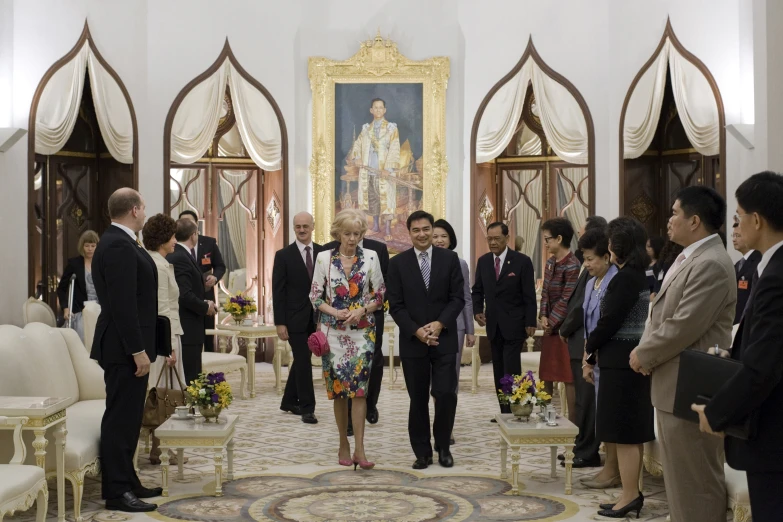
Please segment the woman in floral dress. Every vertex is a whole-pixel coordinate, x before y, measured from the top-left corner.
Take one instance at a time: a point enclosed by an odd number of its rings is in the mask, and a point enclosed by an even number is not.
[[[382,306],[385,287],[377,253],[363,249],[359,245],[368,225],[363,214],[355,209],[346,209],[338,214],[332,224],[330,235],[340,243],[337,248],[319,253],[316,259],[310,296],[312,304],[320,313],[318,328],[326,334],[330,350],[322,359],[328,398],[334,400],[334,411],[340,437],[338,458],[341,465],[371,469],[375,464],[366,460],[363,441],[366,413],[366,396],[375,345],[375,324],[373,312]],[[355,450],[352,457],[347,433],[349,397],[353,402],[351,414],[355,437]]]

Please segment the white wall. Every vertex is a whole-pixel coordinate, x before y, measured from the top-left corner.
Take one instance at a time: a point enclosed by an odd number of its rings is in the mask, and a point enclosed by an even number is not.
[[[659,0],[655,2],[630,2],[623,0],[502,1],[498,0],[403,0],[369,3],[357,0],[286,0],[229,0],[218,3],[202,0],[153,0],[129,2],[125,0],[0,0],[0,17],[13,12],[12,38],[8,38],[7,24],[0,23],[0,95],[9,62],[7,45],[12,42],[11,64],[12,124],[26,129],[32,96],[44,72],[74,45],[87,18],[98,49],[123,80],[132,98],[139,126],[140,190],[146,197],[149,213],[163,211],[162,129],[172,100],[184,85],[214,62],[227,36],[238,61],[271,92],[284,114],[289,138],[289,212],[311,208],[311,193],[308,170],[311,149],[311,95],[306,66],[309,55],[344,59],[356,52],[360,41],[374,37],[376,30],[396,41],[401,52],[414,60],[442,54],[451,58],[451,75],[447,92],[447,154],[449,166],[447,215],[463,239],[469,236],[469,137],[476,110],[488,90],[517,63],[531,34],[542,59],[576,86],[589,106],[596,130],[596,208],[609,218],[618,214],[618,129],[621,106],[631,80],[658,44],[669,15],[682,44],[705,63],[717,80],[726,108],[727,123],[747,122],[748,101],[742,102],[741,90],[750,88],[739,72],[754,71],[755,121],[766,112],[766,93],[759,94],[758,78],[766,78],[766,69],[759,66],[755,53],[769,42],[758,36],[757,21],[767,10],[766,0]],[[21,304],[27,296],[26,139],[0,158],[2,244],[15,247],[0,249],[0,266],[5,267],[0,304],[0,323],[21,323]],[[728,137],[728,193],[754,168],[766,165],[766,153],[741,149]],[[467,255],[468,241],[461,241]]]

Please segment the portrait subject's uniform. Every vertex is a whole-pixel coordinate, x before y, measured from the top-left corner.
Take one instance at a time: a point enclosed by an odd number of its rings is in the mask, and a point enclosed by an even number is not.
[[[363,125],[361,133],[353,145],[351,157],[365,169],[360,167],[358,187],[358,208],[364,210],[376,220],[375,225],[381,220],[391,221],[396,211],[396,183],[380,177],[380,171],[385,170],[391,172],[398,168],[400,149],[399,132],[396,124],[383,119]]]

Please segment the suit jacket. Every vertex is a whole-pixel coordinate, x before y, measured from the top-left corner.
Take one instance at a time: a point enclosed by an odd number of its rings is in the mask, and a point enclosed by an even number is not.
[[[309,297],[312,281],[296,241],[276,252],[273,265],[272,280],[273,308],[275,325],[285,325],[289,332],[301,333],[309,330],[314,323],[314,316],[312,304]],[[313,242],[313,265],[315,266],[316,256],[325,248]]]
[[[411,248],[397,255],[390,260],[386,294],[390,305],[390,312],[400,331],[399,345],[401,357],[426,357],[432,350],[436,355],[454,354],[458,353],[457,318],[464,306],[464,282],[457,254],[444,248],[432,247],[432,253],[429,288],[425,287],[415,248]],[[445,325],[438,340],[438,346],[429,346],[419,341],[415,334],[418,329],[434,321],[438,321]]]
[[[223,260],[215,238],[204,236],[199,234],[198,238],[197,263],[201,272],[205,274],[211,271],[219,282],[226,272],[226,266]]]
[[[387,245],[383,242],[367,238],[362,239],[363,249],[375,251],[378,256],[384,281],[386,280],[388,274],[389,258]],[[384,309],[382,307],[374,312],[375,322],[378,330],[382,332],[384,325]],[[336,240],[323,245],[322,250],[331,250],[340,246],[340,242]]]
[[[460,264],[464,281],[463,285],[465,304],[458,318],[457,324],[459,330],[464,330],[465,334],[474,335],[474,317],[468,264],[464,259],[460,259]]]
[[[496,338],[498,328],[505,340],[523,340],[527,338],[525,327],[535,327],[537,321],[536,298],[533,266],[530,257],[508,248],[499,278],[495,278],[494,255],[490,252],[480,257],[478,261],[472,290],[473,314],[484,313],[486,303],[486,331],[490,339]]]
[[[166,260],[174,266],[175,277],[179,292],[179,312],[180,322],[183,332],[181,340],[182,344],[195,345],[204,343],[205,334],[204,318],[207,314],[209,307],[203,282],[203,275],[199,266],[188,251],[182,246],[177,243],[173,252],[167,256]]]
[[[70,313],[77,313],[81,311],[87,298],[85,261],[83,255],[68,259],[68,260],[57,288],[57,293],[58,299],[61,309],[68,308],[68,300],[71,275],[76,275],[73,298],[73,308]]]
[[[559,332],[561,336],[567,339],[569,352],[571,359],[576,359],[581,360],[584,352],[585,341],[584,330],[584,312],[583,305],[586,286],[590,276],[588,270],[582,270],[574,290],[568,302],[566,316],[561,324]]]
[[[652,370],[652,404],[658,409],[672,414],[679,367],[679,356],[682,351],[689,348],[705,351],[717,345],[724,348],[730,345],[736,302],[736,281],[732,262],[720,238],[716,235],[698,247],[664,283],[650,306],[650,320],[636,351],[641,365],[648,371]]]
[[[734,324],[739,324],[749,296],[751,295],[753,275],[756,273],[756,269],[763,255],[758,251],[754,251],[743,264],[741,269],[739,268],[740,262],[735,263],[735,269],[737,284],[737,301],[734,322]]]
[[[726,460],[733,469],[760,472],[783,472],[783,447],[780,443],[783,424],[783,331],[783,249],[779,249],[772,257],[755,285],[754,292],[735,338],[732,357],[744,363],[742,369],[714,396],[705,409],[705,413],[713,430],[721,431],[730,425],[742,423],[749,415],[753,416],[754,437],[748,442],[728,436],[725,440]]]
[[[168,317],[170,321],[171,331],[171,345],[173,349],[177,347],[177,341],[176,336],[184,333],[180,322],[179,305],[179,299],[180,293],[178,284],[176,278],[174,266],[163,256],[158,251],[148,251],[156,266],[158,274],[158,315]]]
[[[156,358],[157,274],[155,264],[145,249],[120,228],[112,225],[106,229],[97,247],[92,263],[93,280],[101,309],[97,322],[90,356],[102,365],[110,363],[135,365],[132,355],[143,350],[153,362]]]

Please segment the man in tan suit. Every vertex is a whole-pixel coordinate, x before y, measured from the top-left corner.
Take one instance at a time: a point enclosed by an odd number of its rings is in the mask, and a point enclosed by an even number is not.
[[[652,375],[652,402],[656,409],[658,440],[661,445],[667,497],[672,522],[725,522],[727,503],[723,468],[724,460],[722,439],[699,432],[699,425],[672,416],[678,374],[680,353],[686,349],[707,350],[717,345],[725,349],[730,348],[737,289],[733,264],[718,233],[726,218],[726,204],[718,193],[708,187],[692,186],[683,189],[678,193],[668,225],[668,233],[671,240],[685,248],[666,274],[660,291],[652,303],[650,320],[638,347],[631,352],[630,365],[637,372]]]

